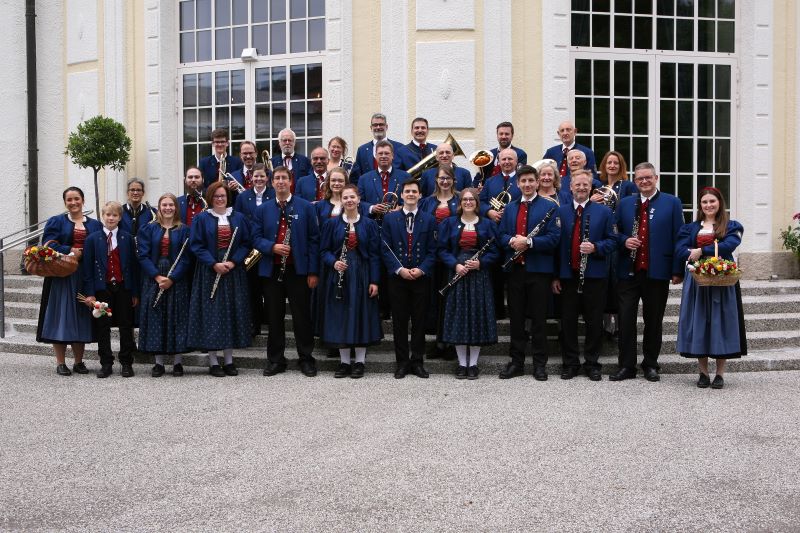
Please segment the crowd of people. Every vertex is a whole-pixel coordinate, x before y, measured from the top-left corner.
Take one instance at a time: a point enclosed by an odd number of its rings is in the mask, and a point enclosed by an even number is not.
[[[723,194],[713,186],[699,190],[696,220],[684,225],[681,200],[659,190],[657,168],[645,161],[634,166],[631,179],[623,154],[610,150],[596,166],[594,151],[575,142],[577,129],[567,120],[557,130],[561,143],[546,150],[542,159],[529,165],[526,152],[513,144],[514,126],[506,121],[497,125],[497,145],[475,175],[453,163],[454,147],[428,143],[428,120],[416,117],[411,126],[412,141],[404,145],[387,137],[387,118],[378,112],[371,117],[372,140],[357,148],[350,160],[346,140],[336,136],[307,156],[295,152],[296,136],[289,128],[279,133],[281,153],[259,164],[255,142],[241,142],[239,157],[229,154],[228,133],[220,128],[212,132],[212,154],[186,169],[184,195],[162,194],[153,208],[145,199],[144,181],[129,180],[126,203],[106,202],[98,221],[83,215],[84,194],[78,187],[69,187],[62,194],[67,212],[48,219],[43,236],[58,252],[78,256],[81,267],[69,277],[45,279],[36,340],[54,345],[58,375],[89,373],[83,359],[85,343],[98,342],[101,379],[114,374],[109,330],[119,327],[121,376],[132,377],[134,351],[153,355],[152,377],[164,376],[167,356],[171,356],[173,376],[183,376],[182,355],[192,350],[208,353],[209,374],[219,377],[238,375],[233,350],[249,347],[265,322],[268,326],[265,377],[287,371],[285,320],[288,300],[300,370],[305,376],[316,376],[315,338],[340,362],[334,377],[364,377],[368,348],[383,340],[381,320],[392,320],[397,379],[410,373],[425,379],[426,333],[436,335],[436,348],[426,356],[456,359],[455,378],[478,379],[481,347],[498,343],[497,322],[508,317],[510,330],[509,361],[498,377],[506,379],[524,375],[526,352],[531,349],[534,379],[548,380],[547,319],[558,318],[563,380],[585,373],[592,382],[603,379],[599,359],[604,335],[618,340],[618,369],[608,377],[613,382],[637,377],[637,322],[640,302],[644,324],[641,369],[646,380],[658,382],[663,320],[670,284],[683,283],[677,346],[681,355],[698,359],[698,387],[722,388],[725,360],[747,354],[740,286],[702,287],[686,275],[686,263],[717,253],[728,260],[741,241],[743,226],[729,218]],[[90,307],[97,301],[107,302],[114,312],[93,319]],[[582,360],[578,324],[582,315],[585,326]],[[72,346],[74,361],[71,371],[65,360],[67,344]],[[716,359],[715,378],[710,380],[708,358]],[[138,347],[132,332],[138,327]]]

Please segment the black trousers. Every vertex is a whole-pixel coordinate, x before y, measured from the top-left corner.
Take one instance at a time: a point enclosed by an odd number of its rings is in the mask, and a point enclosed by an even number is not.
[[[508,277],[508,312],[510,320],[510,355],[513,362],[521,366],[524,364],[526,347],[528,338],[525,329],[526,319],[529,315],[532,319],[531,337],[533,348],[533,362],[536,367],[545,366],[547,362],[547,346],[546,327],[548,295],[551,291],[551,274],[531,273],[526,272],[524,265],[514,264]]]
[[[275,363],[286,363],[285,351],[286,345],[285,322],[286,300],[288,299],[292,315],[294,336],[296,341],[297,351],[300,360],[315,361],[312,354],[314,345],[310,307],[310,297],[311,292],[307,284],[307,276],[296,274],[294,267],[290,263],[286,269],[282,281],[278,281],[280,267],[276,264],[271,277],[262,277],[262,291],[267,311],[269,328],[267,343],[267,356],[269,361]]]
[[[258,274],[258,265],[255,265],[251,270],[247,271],[247,277],[249,293],[249,300],[251,309],[252,325],[253,335],[259,334],[261,330],[261,325],[265,322],[266,312],[264,302],[264,296],[261,285],[262,285],[261,279]]]
[[[411,360],[422,364],[425,348],[425,318],[431,284],[427,276],[414,280],[407,280],[393,274],[389,279],[389,296],[391,300],[391,307],[395,353],[397,362],[403,364]],[[410,318],[411,325],[410,357],[409,348],[408,324]]]
[[[657,360],[662,346],[662,324],[669,291],[669,281],[649,279],[645,271],[640,271],[631,278],[619,281],[617,287],[619,299],[619,366],[635,370],[637,359],[637,326],[638,306],[641,298],[643,309],[644,329],[643,340],[643,357],[642,368],[649,368],[660,369]]]
[[[602,319],[606,301],[607,279],[585,279],[582,294],[578,293],[579,282],[577,278],[561,279],[561,301],[562,359],[564,368],[572,367],[576,368],[580,367],[578,333],[578,321],[579,315],[583,316],[586,328],[584,345],[585,369],[602,368],[598,361],[603,336]]]
[[[120,335],[120,350],[118,354],[118,359],[121,364],[132,364],[135,347],[133,332],[133,325],[134,311],[131,293],[121,284],[112,284],[108,283],[105,290],[97,291],[95,296],[98,301],[107,302],[112,311],[112,317],[105,316],[95,319],[98,342],[98,350],[101,366],[112,365],[114,361],[110,337],[112,327],[118,327]]]

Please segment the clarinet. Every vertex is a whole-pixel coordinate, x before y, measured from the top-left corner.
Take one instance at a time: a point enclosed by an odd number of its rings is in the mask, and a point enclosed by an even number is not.
[[[636,202],[634,218],[632,228],[632,236],[637,236],[639,229],[640,225],[641,203],[641,196],[638,196]],[[638,248],[636,249],[630,250],[630,258],[631,262],[629,274],[632,277],[635,273],[635,265]]]
[[[180,250],[174,262],[170,268],[168,272],[166,277],[170,277],[177,265],[185,249],[189,239],[188,240],[188,236],[184,241]],[[159,288],[159,290],[152,306],[154,308],[157,306],[162,296],[165,291],[163,288]]]
[[[338,271],[338,276],[335,295],[335,299],[339,300],[343,299],[344,293],[343,285],[344,281],[344,271]],[[348,231],[346,226],[345,231],[345,235],[339,258],[337,259],[346,264],[347,252]]]
[[[577,291],[578,294],[582,294],[585,280],[585,274],[588,264],[589,254],[581,253],[579,271],[579,281]],[[589,242],[589,230],[590,216],[588,213],[585,215],[586,219],[584,224],[582,242]]]
[[[553,216],[558,206],[554,206],[546,214],[544,218],[533,228],[526,238],[532,238],[536,236],[540,232]],[[521,255],[527,250],[522,251],[517,251],[503,264],[502,268],[506,268],[512,263]]]
[[[492,237],[468,260],[479,260],[481,257],[488,249],[495,239],[496,238]],[[444,296],[445,293],[461,279],[465,276],[458,273],[456,273],[447,284],[446,286],[439,290],[440,295]]]
[[[228,246],[221,262],[223,263],[228,261],[228,258],[231,251],[234,240],[239,228],[236,226],[232,235]],[[217,273],[212,289],[210,296],[210,299],[213,299],[215,295],[217,289],[221,278],[221,273]]]
[[[291,232],[291,217],[287,215],[284,210],[284,215],[286,219],[287,225],[286,231],[283,243],[285,245],[290,246]],[[287,267],[288,255],[281,257],[279,274],[277,280],[279,282],[283,282],[284,275]]]

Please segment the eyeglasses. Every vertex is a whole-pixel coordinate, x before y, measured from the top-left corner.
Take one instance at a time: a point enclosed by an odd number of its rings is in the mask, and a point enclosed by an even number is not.
[[[128,192],[133,193],[142,193],[144,192],[143,189],[128,189]]]
[[[382,128],[386,127],[386,123],[372,123],[371,126],[371,128]]]
[[[212,143],[213,144],[221,145],[222,144],[226,144],[229,142],[226,140],[213,140]]]
[[[639,176],[634,178],[634,181],[639,182],[647,181],[651,181],[655,179],[655,176],[651,175],[646,175],[648,176]]]
[[[468,198],[464,198],[460,201],[463,203],[474,203],[477,201],[473,198],[472,198],[466,197]]]
[[[436,179],[439,181],[452,181],[452,178],[451,178],[447,176],[440,176]]]
[[[214,196],[213,194],[213,199],[227,199],[227,194],[223,195],[221,195],[215,194]]]

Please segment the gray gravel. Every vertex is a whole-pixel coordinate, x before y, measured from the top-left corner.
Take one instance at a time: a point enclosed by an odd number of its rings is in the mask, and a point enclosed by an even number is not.
[[[442,374],[423,380],[410,376],[400,382],[388,374],[368,374],[363,380],[336,380],[327,372],[312,380],[294,371],[268,379],[252,369],[235,378],[213,378],[192,367],[184,378],[149,378],[149,366],[137,365],[134,379],[55,376],[52,359],[1,353],[0,389],[5,400],[0,421],[0,528],[5,530],[370,531],[713,531],[750,530],[795,531],[800,529],[800,500],[798,419],[800,372],[731,373],[723,391],[696,389],[694,375],[666,375],[656,385],[642,380],[593,383],[583,376],[566,383],[555,376],[543,384],[528,376],[502,382],[492,375],[467,383]]]

